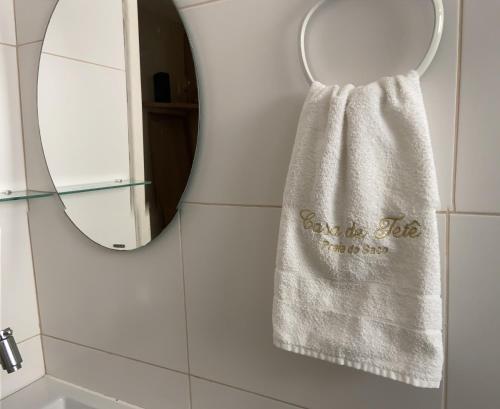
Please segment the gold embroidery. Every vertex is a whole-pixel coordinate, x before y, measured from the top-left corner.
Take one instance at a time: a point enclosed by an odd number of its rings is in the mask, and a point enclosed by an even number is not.
[[[366,244],[361,247],[357,245],[347,245],[340,243],[332,243],[327,240],[323,240],[322,243],[325,248],[330,251],[335,253],[353,255],[361,254],[366,255],[376,255],[385,254],[389,252],[389,248],[385,246],[371,246]]]
[[[364,239],[368,233],[361,228],[357,227],[356,222],[353,221],[351,226],[350,227],[346,229],[345,236],[348,238],[360,239]]]
[[[366,245],[364,246],[363,247],[363,254],[384,254],[389,252],[389,251],[388,247],[382,246],[374,246]]]
[[[323,243],[324,246],[330,251],[338,253],[345,253],[346,249],[346,246],[342,244],[339,244],[331,243],[327,240],[324,240]]]
[[[368,237],[380,240],[387,238],[405,238],[414,239],[419,237],[422,233],[422,226],[416,219],[408,223],[404,224],[405,215],[397,217],[385,217],[381,219],[372,234],[370,235],[369,231],[362,227],[360,223],[352,220],[346,228],[341,225],[331,226],[326,222],[318,219],[316,213],[308,209],[304,209],[300,211],[303,227],[306,230],[310,230],[314,233],[328,238],[339,238],[343,237],[349,239],[363,241]],[[340,254],[357,255],[379,255],[389,253],[389,247],[378,245],[373,245],[365,243],[361,245],[338,243],[333,243],[325,238],[323,238],[320,243],[329,251]]]
[[[352,221],[348,227],[344,229],[338,225],[332,227],[326,222],[317,219],[314,211],[304,209],[299,212],[303,222],[304,229],[311,230],[315,233],[336,237],[343,237],[361,240],[368,236],[368,231],[361,227],[358,221]],[[377,239],[383,239],[388,237],[401,238],[418,238],[421,234],[422,226],[416,219],[402,226],[400,223],[406,218],[405,214],[399,217],[385,217],[380,220],[378,226],[372,236]]]
[[[328,223],[316,220],[316,213],[307,209],[301,210],[300,215],[303,221],[303,227],[307,230],[311,230],[315,233],[322,234],[334,237],[342,237],[344,236],[348,238],[359,239],[364,239],[368,233],[364,229],[359,227],[357,223],[353,221],[349,227],[344,230],[341,226],[338,225],[331,227]]]
[[[420,227],[422,226],[415,220],[407,224],[403,228],[397,223],[403,220],[405,217],[404,215],[399,217],[389,217],[381,219],[378,227],[373,236],[378,239],[382,239],[391,236],[391,235],[396,238],[406,237],[415,238],[421,235]]]

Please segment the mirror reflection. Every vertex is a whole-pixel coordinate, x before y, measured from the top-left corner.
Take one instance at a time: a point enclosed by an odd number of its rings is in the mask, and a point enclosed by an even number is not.
[[[93,241],[111,249],[128,250],[144,246],[161,233],[174,217],[181,197],[186,187],[194,158],[198,128],[198,94],[194,61],[186,32],[172,0],[59,0],[48,27],[41,53],[38,88],[38,109],[43,150],[54,185],[72,222]]]

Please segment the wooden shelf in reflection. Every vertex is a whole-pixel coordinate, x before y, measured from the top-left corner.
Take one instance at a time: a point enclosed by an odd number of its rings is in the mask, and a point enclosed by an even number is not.
[[[145,192],[149,206],[152,236],[159,234],[175,215],[179,201],[185,189],[190,173],[196,148],[198,128],[198,104],[181,102],[162,103],[156,102],[143,102],[145,169],[145,178],[153,182],[150,188]]]

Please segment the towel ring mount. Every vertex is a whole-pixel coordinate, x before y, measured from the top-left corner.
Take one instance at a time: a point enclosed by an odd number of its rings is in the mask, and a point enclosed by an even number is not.
[[[444,25],[444,8],[442,0],[433,0],[435,16],[433,35],[428,51],[419,65],[416,70],[421,77],[423,75],[431,64],[437,52],[442,37]],[[311,71],[307,58],[305,39],[308,26],[312,17],[319,8],[325,4],[328,0],[321,0],[311,8],[306,15],[301,26],[300,37],[300,51],[302,63],[306,75],[310,83],[312,83],[316,81]]]

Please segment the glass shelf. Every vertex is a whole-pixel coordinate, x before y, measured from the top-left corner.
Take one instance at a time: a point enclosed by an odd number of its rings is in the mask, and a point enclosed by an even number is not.
[[[24,190],[22,191],[4,191],[0,192],[0,202],[6,202],[10,201],[23,200],[39,198],[51,196],[54,194],[50,192],[35,191],[33,190]]]
[[[101,182],[95,183],[74,185],[62,186],[56,188],[58,194],[61,195],[75,194],[80,193],[120,188],[129,187],[150,185],[153,182],[149,181],[120,180],[116,180],[114,181]]]
[[[153,182],[149,181],[119,180],[111,181],[87,184],[74,185],[64,186],[57,188],[57,192],[59,195],[65,195],[97,191],[120,188],[149,185]],[[56,193],[56,192],[49,192],[30,190],[26,190],[22,191],[0,191],[0,202],[6,202],[20,200],[24,200],[47,197],[51,196]]]

